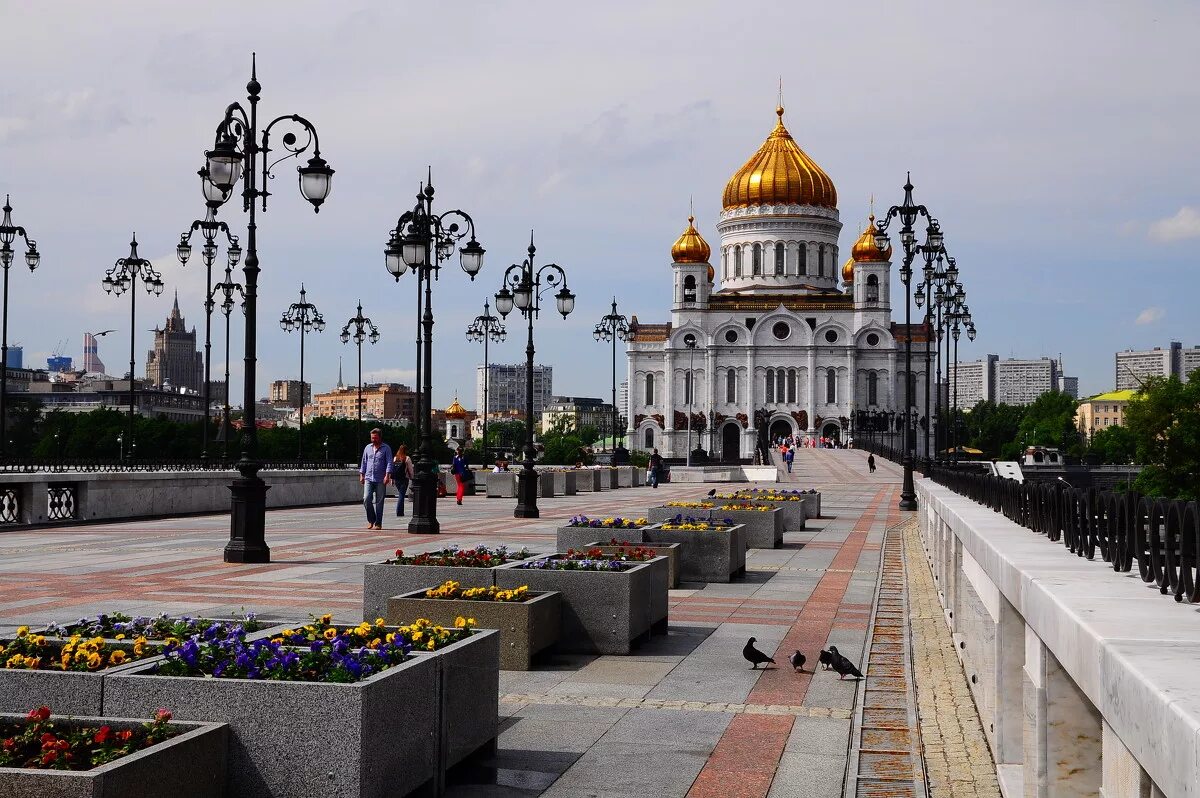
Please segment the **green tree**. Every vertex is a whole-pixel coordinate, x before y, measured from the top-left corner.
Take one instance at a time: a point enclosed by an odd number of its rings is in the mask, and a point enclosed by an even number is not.
[[[961,439],[966,441],[968,446],[981,450],[988,459],[1015,459],[1016,453],[1013,447],[1019,447],[1018,433],[1025,412],[1025,408],[996,403],[984,400],[979,402],[968,412],[963,415],[962,422],[963,433]]]
[[[488,426],[486,446],[492,450],[519,452],[525,441],[525,425],[523,421],[517,420],[506,421],[490,422]]]
[[[1088,446],[1088,454],[1100,462],[1107,464],[1128,464],[1136,461],[1136,445],[1137,439],[1132,430],[1125,426],[1110,426],[1097,431],[1092,437]]]
[[[1059,448],[1064,454],[1078,456],[1082,453],[1082,439],[1075,422],[1075,415],[1078,404],[1077,400],[1064,392],[1050,391],[1041,395],[1026,408],[1018,430],[1018,435],[1014,442],[1020,446],[1041,446]]]
[[[1200,499],[1200,371],[1193,371],[1185,384],[1175,377],[1150,379],[1128,405],[1125,414],[1126,425],[1136,441],[1136,460],[1144,466],[1135,483],[1135,488],[1148,495],[1193,500]]]

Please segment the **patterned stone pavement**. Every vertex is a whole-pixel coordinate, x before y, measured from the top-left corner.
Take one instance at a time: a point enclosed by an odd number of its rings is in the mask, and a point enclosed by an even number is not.
[[[817,650],[832,644],[857,662],[864,661],[886,530],[898,523],[899,468],[883,459],[870,475],[862,452],[801,450],[786,486],[822,489],[824,518],[810,521],[806,530],[786,533],[783,549],[750,551],[746,579],[732,584],[685,584],[670,594],[670,632],[641,645],[632,656],[560,656],[534,671],[501,673],[501,734],[495,754],[464,765],[451,779],[454,796],[733,796],[839,798],[845,789],[855,712],[863,685],[815,668]],[[411,552],[448,545],[503,544],[550,551],[555,527],[573,514],[635,514],[667,499],[700,496],[709,486],[667,485],[540,500],[544,516],[536,521],[511,518],[512,500],[469,497],[462,507],[440,502],[442,536],[410,536],[397,529],[368,533],[360,506],[271,511],[267,520],[274,562],[260,566],[227,565],[220,561],[229,523],[225,516],[0,532],[0,633],[20,623],[66,620],[105,610],[223,615],[243,608],[290,620],[330,611],[343,621],[358,620],[363,563],[382,559],[399,546]],[[750,635],[783,667],[752,671],[739,652]],[[794,674],[784,658],[797,648],[809,657],[807,672]],[[944,667],[963,679],[952,651]],[[917,667],[915,679],[934,678]]]

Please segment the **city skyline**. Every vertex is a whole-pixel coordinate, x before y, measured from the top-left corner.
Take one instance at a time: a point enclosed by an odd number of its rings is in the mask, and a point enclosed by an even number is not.
[[[260,397],[273,380],[297,377],[293,343],[269,324],[303,279],[331,323],[350,317],[359,298],[381,329],[381,345],[364,354],[364,380],[414,382],[413,275],[394,283],[383,268],[385,236],[432,164],[438,208],[464,207],[476,218],[487,257],[473,284],[455,266],[435,286],[434,407],[471,394],[478,354],[462,334],[508,263],[520,258],[531,226],[536,228],[540,255],[565,266],[579,305],[567,321],[549,315],[537,328],[538,361],[553,366],[572,394],[608,396],[608,370],[595,367],[587,334],[615,292],[625,312],[648,320],[670,300],[670,248],[694,200],[698,229],[713,241],[722,185],[769,129],[781,74],[790,127],[800,145],[828,170],[838,188],[844,250],[869,210],[898,202],[905,171],[911,169],[920,199],[938,216],[969,286],[980,339],[960,346],[960,358],[1061,356],[1084,396],[1112,389],[1112,353],[1196,339],[1186,300],[1200,285],[1190,254],[1200,230],[1199,168],[1189,154],[1197,107],[1186,34],[1198,19],[1196,8],[1162,2],[1080,17],[1066,3],[1013,5],[994,15],[940,3],[921,17],[876,4],[872,26],[861,26],[861,9],[745,7],[745,20],[770,13],[781,23],[820,30],[802,56],[766,54],[744,70],[733,56],[753,50],[761,26],[729,26],[718,5],[700,5],[689,17],[697,45],[661,38],[675,23],[670,5],[584,10],[535,5],[511,9],[479,8],[461,23],[456,48],[431,48],[419,72],[372,44],[400,19],[400,11],[351,3],[323,11],[320,19],[280,19],[263,41],[234,29],[219,36],[179,8],[141,3],[105,10],[80,3],[69,16],[36,8],[9,11],[19,36],[0,55],[11,74],[27,71],[40,79],[12,88],[0,121],[0,162],[17,219],[37,237],[44,258],[37,274],[13,273],[10,338],[25,345],[25,364],[41,365],[61,338],[77,341],[85,330],[129,326],[98,282],[135,229],[145,253],[179,290],[183,314],[202,323],[203,265],[179,266],[172,253],[179,234],[202,209],[195,173],[222,108],[243,95],[251,50],[258,50],[264,114],[303,113],[321,129],[323,152],[336,170],[332,193],[318,217],[297,197],[279,196],[261,220]],[[318,387],[335,384],[338,355],[349,352],[329,333],[310,336],[307,379]],[[101,19],[134,34],[153,31],[148,47],[113,55],[90,34]],[[421,125],[407,125],[408,110],[384,111],[363,101],[385,91],[428,110]],[[359,41],[354,49],[330,47],[314,62],[293,46],[305,34]],[[881,80],[899,57],[921,75],[959,65],[938,79],[902,85]],[[934,55],[903,46],[934,21],[947,36]],[[513,334],[491,354],[496,361],[520,362],[525,335]],[[514,42],[538,45],[542,58],[515,64],[501,57]],[[438,8],[406,11],[405,26],[444,25]],[[113,361],[128,343],[126,328],[101,342]],[[240,385],[242,334],[234,324],[232,381]],[[468,77],[456,93],[414,75]],[[142,303],[148,319],[167,316],[169,296]],[[1021,61],[1009,59],[1003,42],[1017,36],[1025,43]],[[1146,291],[1130,291],[1130,274],[1147,280]],[[228,207],[221,217],[242,228],[245,220]],[[214,335],[213,360],[222,359],[224,341]],[[251,7],[248,20],[267,20],[270,12]],[[852,41],[859,50],[848,65],[841,56]],[[68,310],[46,321],[42,308]],[[908,112],[903,125],[883,121]]]

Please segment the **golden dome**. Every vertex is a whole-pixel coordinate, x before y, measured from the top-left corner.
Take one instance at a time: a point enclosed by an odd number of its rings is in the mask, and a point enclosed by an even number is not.
[[[707,267],[707,278],[710,285],[714,283],[715,277],[715,269],[710,263]]]
[[[467,410],[460,404],[457,395],[450,406],[446,408],[445,413],[446,418],[465,418]]]
[[[723,195],[723,207],[727,209],[759,205],[790,204],[837,208],[836,188],[830,178],[796,143],[781,121],[785,109],[781,106],[776,109],[778,120],[774,128],[758,151],[729,179]]]
[[[847,285],[852,284],[854,279],[854,266],[855,262],[852,256],[845,261],[841,271],[843,282]]]
[[[890,244],[886,251],[880,251],[876,245],[874,236],[875,230],[875,217],[871,213],[866,227],[852,248],[851,253],[854,262],[890,262],[892,251]]]
[[[694,216],[688,215],[688,227],[672,246],[671,252],[674,263],[707,263],[711,254],[711,248],[699,233],[694,226]]]

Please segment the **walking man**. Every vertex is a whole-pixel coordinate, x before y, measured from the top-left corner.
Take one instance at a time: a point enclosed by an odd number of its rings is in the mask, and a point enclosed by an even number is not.
[[[794,458],[794,449],[790,448],[786,448],[783,455],[787,470],[787,473],[792,473],[792,470]]]
[[[875,473],[876,467],[875,460],[873,454],[869,454],[867,461],[868,467],[870,473]]]
[[[658,448],[654,448],[649,459],[649,467],[651,487],[657,489],[663,463],[662,458],[657,449]]]
[[[383,508],[386,495],[386,487],[390,484],[393,471],[393,455],[389,446],[383,442],[380,428],[375,428],[370,431],[370,443],[364,448],[360,465],[360,484],[364,485],[363,500],[368,522],[368,529],[382,529]]]

